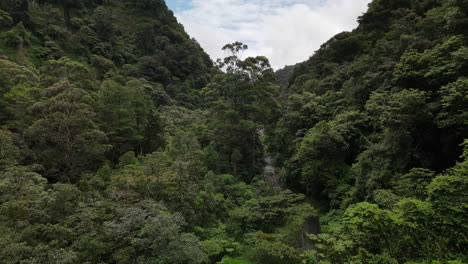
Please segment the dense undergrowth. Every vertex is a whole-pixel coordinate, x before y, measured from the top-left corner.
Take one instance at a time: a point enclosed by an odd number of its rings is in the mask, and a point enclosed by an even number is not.
[[[467,262],[467,220],[468,142],[463,143],[468,133],[468,2],[464,0],[389,1],[375,0],[359,19],[360,25],[356,30],[339,34],[326,43],[309,60],[280,72],[279,86],[266,57],[240,59],[239,54],[248,47],[239,42],[225,45],[226,58],[214,63],[194,39],[189,37],[162,0],[79,0],[51,1],[6,0],[0,2],[0,264],[47,264],[248,263],[360,263],[455,264]],[[273,183],[271,172],[263,172],[265,151],[273,157],[282,188]],[[318,215],[321,220],[321,234],[305,234],[307,222]]]

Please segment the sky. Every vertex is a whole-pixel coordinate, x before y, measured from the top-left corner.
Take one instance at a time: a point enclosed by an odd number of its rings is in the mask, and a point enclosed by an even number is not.
[[[221,49],[225,44],[240,41],[248,45],[249,49],[244,56],[266,56],[275,70],[291,65],[307,60],[325,42],[336,34],[345,31],[350,31],[357,27],[357,17],[367,10],[367,5],[372,0],[166,0],[167,5],[172,9],[179,22],[183,24],[188,34],[197,40],[213,60],[225,57],[224,53]]]

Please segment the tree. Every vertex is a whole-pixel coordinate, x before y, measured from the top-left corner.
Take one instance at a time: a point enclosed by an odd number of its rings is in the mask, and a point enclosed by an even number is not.
[[[34,113],[36,118],[35,122],[29,127],[25,133],[31,148],[36,154],[35,160],[45,166],[45,176],[53,181],[74,182],[78,181],[81,173],[98,168],[103,160],[103,154],[108,150],[107,139],[106,135],[101,131],[97,129],[95,122],[95,114],[92,107],[86,103],[88,92],[78,88],[66,81],[57,83],[44,91],[45,100],[34,104],[29,110]]]
[[[20,132],[24,131],[32,122],[32,118],[27,109],[40,97],[41,93],[41,89],[32,85],[33,84],[19,84],[11,87],[10,91],[5,94],[4,97],[6,112],[10,119],[6,122],[8,127],[11,131]]]
[[[23,126],[28,124],[26,113],[25,108],[31,104],[33,100],[37,99],[37,83],[40,81],[37,75],[37,71],[26,66],[22,66],[12,61],[0,59],[0,124],[11,123],[7,126],[13,131],[18,132],[18,129],[22,130]]]
[[[339,130],[331,123],[321,122],[309,131],[300,145],[298,149],[296,158],[300,164],[298,165],[302,168],[301,177],[301,182],[305,189],[306,193],[319,200],[327,196],[327,194],[333,186],[332,182],[337,180],[342,177],[346,177],[347,172],[347,168],[344,163],[345,159],[345,155],[349,148],[349,145]]]
[[[223,47],[228,56],[222,60],[218,59],[218,67],[227,72],[213,77],[213,81],[203,88],[202,93],[216,118],[209,125],[215,130],[217,135],[225,135],[214,139],[216,143],[216,149],[222,154],[223,172],[233,173],[235,176],[240,175],[248,182],[261,168],[262,147],[260,144],[258,132],[262,124],[266,124],[276,118],[277,103],[274,98],[277,88],[273,83],[275,77],[267,59],[263,57],[248,58],[242,61],[241,55],[248,47],[240,42],[236,42],[232,44],[228,44]]]
[[[449,84],[441,88],[440,93],[442,97],[441,102],[442,106],[442,110],[438,115],[437,119],[439,126],[444,128],[448,127],[452,127],[456,129],[461,135],[466,134],[466,128],[468,124],[468,107],[467,109],[468,101],[468,78],[461,77],[455,82]]]
[[[109,137],[110,141],[114,146],[110,158],[115,160],[123,154],[129,151],[141,152],[144,139],[143,132],[152,111],[152,105],[141,86],[141,83],[135,80],[124,86],[112,80],[104,80],[98,93],[97,107],[99,119],[103,124],[103,129]]]
[[[428,192],[428,200],[432,203],[435,214],[435,228],[437,244],[436,252],[440,259],[447,258],[448,251],[461,252],[468,244],[468,239],[466,235],[467,228],[464,222],[467,216],[468,199],[465,194],[468,187],[468,143],[466,139],[464,143],[464,153],[461,161],[456,166],[445,173],[434,178],[427,188]]]
[[[13,20],[10,16],[9,13],[5,12],[5,11],[0,9],[0,28],[5,27],[7,27],[13,24]]]
[[[349,238],[353,240],[354,247],[363,248],[374,254],[378,254],[384,250],[388,250],[391,255],[395,254],[394,250],[396,249],[393,241],[392,236],[394,225],[392,213],[386,210],[380,209],[377,205],[363,202],[351,206],[347,208],[343,216],[343,227]]]
[[[435,176],[435,173],[427,169],[417,168],[412,168],[410,172],[404,175],[397,179],[396,185],[395,190],[396,188],[398,194],[403,197],[413,197],[424,201],[427,196],[427,187],[432,180]]]
[[[20,161],[21,153],[20,154],[20,149],[14,145],[12,140],[9,135],[1,130],[0,131],[0,169],[4,169],[10,166],[15,165]]]
[[[361,135],[359,129],[362,125],[365,117],[360,113],[356,111],[350,111],[337,115],[331,122],[321,121],[308,131],[297,146],[295,154],[288,162],[288,170],[285,174],[287,182],[299,180],[301,189],[309,195],[319,201],[331,202],[335,206],[340,203],[333,197],[341,195],[339,191],[350,183],[351,173],[350,160],[355,160],[355,155],[353,145],[360,139]]]
[[[120,210],[119,216],[116,220],[105,223],[105,227],[110,239],[115,243],[115,249],[112,257],[121,263],[132,263],[135,261],[142,263],[152,262],[166,264],[202,263],[205,259],[201,244],[193,234],[184,233],[182,228],[185,224],[183,217],[179,214],[171,214],[166,212],[165,208],[154,202],[150,201],[143,201],[133,207]]]

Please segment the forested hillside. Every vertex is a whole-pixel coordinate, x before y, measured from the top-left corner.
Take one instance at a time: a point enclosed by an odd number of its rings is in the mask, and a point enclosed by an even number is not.
[[[289,98],[283,102],[283,114],[269,135],[270,151],[276,153],[276,162],[281,168],[281,178],[286,186],[311,198],[321,205],[323,234],[310,237],[316,246],[313,259],[336,263],[401,263],[418,260],[445,260],[458,257],[466,264],[467,232],[467,193],[466,146],[462,141],[468,137],[468,1],[395,1],[375,0],[370,4],[368,12],[359,18],[360,25],[356,30],[339,34],[328,41],[307,61],[294,68],[288,86]]]
[[[186,264],[199,263],[248,264],[302,263],[313,264],[453,264],[468,263],[468,140],[468,0],[374,0],[354,31],[338,34],[326,43],[307,61],[275,73],[264,56],[244,58],[240,56],[248,47],[238,42],[224,46],[226,57],[213,62],[196,41],[189,37],[162,0],[0,0],[0,264]]]

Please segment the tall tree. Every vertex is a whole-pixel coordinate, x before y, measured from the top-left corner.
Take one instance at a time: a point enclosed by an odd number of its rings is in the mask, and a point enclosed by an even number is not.
[[[61,81],[44,90],[44,94],[45,100],[36,103],[29,109],[37,119],[26,131],[26,136],[31,148],[35,153],[35,160],[45,166],[45,176],[53,181],[74,182],[78,181],[81,173],[94,170],[99,167],[103,160],[103,154],[108,150],[107,139],[106,135],[98,129],[95,123],[95,114],[93,109],[87,102],[88,92],[78,88],[66,81]]]
[[[227,57],[218,60],[218,67],[226,72],[214,77],[212,82],[205,87],[202,92],[211,107],[212,114],[215,118],[210,124],[216,132],[217,138],[213,139],[223,157],[224,165],[224,171],[243,176],[246,180],[250,180],[258,172],[262,165],[262,147],[259,140],[259,131],[262,125],[266,124],[274,119],[278,106],[274,98],[277,88],[274,84],[275,76],[266,57],[260,57],[242,59],[242,55],[247,50],[248,46],[240,42],[236,42],[222,47],[227,53]]]

